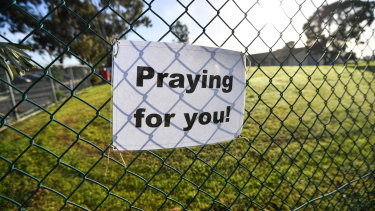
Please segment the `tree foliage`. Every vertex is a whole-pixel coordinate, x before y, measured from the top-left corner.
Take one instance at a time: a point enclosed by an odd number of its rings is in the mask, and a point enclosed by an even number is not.
[[[31,50],[31,48],[27,46],[23,45],[15,44],[0,42],[0,70],[4,70],[13,81],[13,73],[16,73],[20,75],[24,75],[26,71],[32,68],[35,68],[33,64],[29,62],[30,58],[31,57],[21,50],[24,49]]]
[[[179,21],[177,21],[173,26],[172,24],[171,30],[172,34],[174,34],[176,36],[177,40],[177,42],[186,43],[190,42],[189,41],[189,36],[188,38],[189,33],[187,25],[184,24]]]
[[[129,22],[134,28],[141,25],[148,26],[152,25],[149,18],[142,15],[143,4],[141,0],[118,0],[109,2],[102,0],[98,0],[94,1],[90,0],[65,1],[53,0],[19,0],[16,5],[12,5],[5,9],[0,18],[0,27],[5,27],[11,32],[32,33],[31,39],[26,40],[33,48],[42,51],[46,51],[52,55],[59,56],[60,62],[65,57],[76,55],[92,64],[103,63],[107,65],[110,60],[110,55],[103,61],[99,60],[104,56],[109,54],[111,50],[111,43],[113,39],[124,35],[129,29]],[[8,5],[8,0],[0,0],[2,5]],[[26,15],[25,11],[30,14]]]
[[[349,57],[353,52],[345,52],[349,42],[354,41],[358,44],[361,40],[361,36],[366,27],[370,25],[374,20],[374,14],[375,2],[355,0],[347,0],[341,2],[341,1],[319,7],[303,26],[307,40],[307,45],[313,54],[319,54],[323,55],[324,61],[326,63],[330,63],[334,61],[339,57]]]

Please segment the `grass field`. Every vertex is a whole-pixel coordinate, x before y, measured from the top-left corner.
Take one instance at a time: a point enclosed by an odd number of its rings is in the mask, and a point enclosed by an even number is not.
[[[250,207],[255,210],[263,209],[294,209],[317,197],[326,196],[310,203],[306,208],[335,209],[353,207],[365,209],[375,205],[374,175],[375,165],[374,135],[375,117],[374,111],[375,93],[375,65],[351,65],[286,67],[253,67],[247,72],[248,81],[245,120],[241,138],[225,143],[200,147],[138,152],[122,152],[123,161],[118,152],[111,150],[111,124],[105,119],[111,119],[111,88],[108,84],[91,88],[47,110],[53,115],[43,112],[0,132],[0,199],[0,207],[9,210],[18,208],[10,199],[29,210],[45,210],[58,209],[63,206],[72,209],[78,209],[77,204],[87,209],[126,209],[132,206],[147,210],[154,210],[160,207],[164,210],[174,209],[205,210],[209,208],[240,210]]]

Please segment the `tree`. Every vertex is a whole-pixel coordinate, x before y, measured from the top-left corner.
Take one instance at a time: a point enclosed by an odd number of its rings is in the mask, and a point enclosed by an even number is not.
[[[16,6],[9,6],[0,16],[0,27],[6,28],[11,32],[32,33],[32,38],[27,41],[34,49],[41,51],[46,51],[52,55],[59,56],[60,62],[66,57],[77,56],[92,64],[101,63],[108,66],[111,62],[111,56],[109,56],[111,49],[111,43],[113,39],[124,35],[127,30],[143,25],[149,27],[151,23],[148,17],[141,16],[142,12],[143,4],[141,0],[121,0],[111,1],[110,6],[108,1],[100,0],[95,1],[89,0],[67,1],[66,2],[55,0],[18,0]],[[8,0],[0,0],[2,5],[8,5]],[[100,60],[107,54],[106,60]]]
[[[358,43],[361,42],[361,36],[366,27],[371,25],[374,20],[374,14],[375,2],[368,2],[357,0],[348,0],[341,2],[335,2],[331,4],[319,7],[303,26],[307,40],[307,46],[313,54],[322,54],[324,59],[324,63],[327,64],[334,62],[339,57],[346,59],[353,57],[354,52],[345,52],[347,48],[348,43],[354,40]]]
[[[183,24],[179,21],[177,21],[171,28],[172,35],[173,33],[177,38],[178,39],[177,42],[186,43],[190,42],[189,41],[189,36],[188,38],[189,33],[187,25]]]

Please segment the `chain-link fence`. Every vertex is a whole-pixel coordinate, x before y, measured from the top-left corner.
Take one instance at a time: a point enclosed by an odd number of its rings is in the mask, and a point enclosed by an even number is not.
[[[23,76],[17,76],[12,80],[6,76],[4,71],[0,72],[1,77],[9,83],[15,84],[15,87],[11,87],[4,83],[1,84],[0,93],[0,113],[4,114],[16,107],[12,115],[9,116],[8,121],[17,120],[21,118],[26,117],[30,114],[34,114],[38,109],[32,102],[24,102],[19,105],[16,104],[23,100],[23,95],[33,82],[38,81],[31,89],[27,91],[27,98],[33,102],[43,107],[45,107],[56,103],[71,94],[69,88],[72,89],[89,73],[89,69],[86,67],[71,67],[65,68],[56,65],[51,68],[52,69],[54,76],[52,76],[60,82],[58,83],[51,78],[43,77],[44,71],[41,69],[35,69]],[[77,91],[90,87],[94,81],[86,81],[77,88]]]
[[[208,1],[199,0],[185,1],[81,1],[29,0],[11,1],[3,0],[1,4],[0,15],[1,38],[5,42],[20,43],[34,47],[34,51],[29,51],[39,72],[34,69],[27,73],[39,75],[31,82],[17,82],[8,79],[4,71],[0,71],[0,206],[2,210],[23,209],[85,209],[191,210],[298,209],[371,209],[375,203],[374,165],[375,123],[374,105],[375,99],[375,69],[374,52],[375,46],[374,1],[330,1],[326,0],[302,1],[242,1],[238,0]],[[247,55],[246,95],[245,116],[241,136],[225,143],[196,147],[149,151],[118,151],[112,147],[111,114],[112,109],[110,76],[102,69],[111,66],[112,41],[116,38],[134,40],[175,41],[226,48],[243,52]],[[20,113],[26,104],[36,114],[20,121],[14,121],[15,114]],[[79,64],[80,68],[61,68],[60,61],[71,66]],[[39,93],[49,99],[42,102],[34,93]],[[1,104],[4,97],[9,105]],[[56,104],[44,103],[55,100]]]

